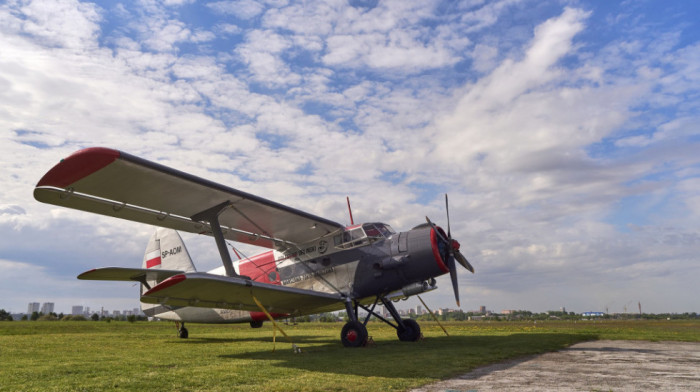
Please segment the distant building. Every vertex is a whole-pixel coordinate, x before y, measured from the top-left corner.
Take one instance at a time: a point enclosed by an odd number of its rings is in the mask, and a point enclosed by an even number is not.
[[[479,309],[479,313],[484,314],[488,311],[486,311],[486,306],[480,306]]]
[[[423,310],[421,305],[417,305],[416,308],[416,313],[417,315],[421,315],[423,314]]]
[[[41,313],[47,315],[54,312],[54,303],[49,302],[45,302],[44,304],[43,302],[41,309]]]
[[[606,314],[603,312],[583,312],[582,315],[584,317],[602,317]]]
[[[40,308],[40,304],[37,302],[32,302],[28,304],[28,307],[27,314],[30,315],[35,312],[39,312]]]
[[[84,310],[83,306],[72,306],[72,309],[71,314],[74,315],[82,315],[84,311]]]

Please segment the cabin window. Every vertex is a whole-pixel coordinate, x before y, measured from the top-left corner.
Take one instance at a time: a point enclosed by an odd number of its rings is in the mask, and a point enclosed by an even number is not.
[[[340,235],[333,238],[337,247],[344,248],[346,249],[351,247],[358,246],[364,244],[368,242],[365,233],[361,227],[357,227],[346,231],[342,234],[342,243],[338,244],[339,239]]]

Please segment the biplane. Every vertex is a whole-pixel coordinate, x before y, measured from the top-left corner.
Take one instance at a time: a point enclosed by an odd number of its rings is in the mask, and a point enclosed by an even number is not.
[[[39,181],[34,191],[34,198],[41,202],[158,226],[146,248],[141,268],[110,267],[93,269],[79,275],[78,279],[130,281],[139,282],[141,307],[147,315],[177,322],[180,337],[187,338],[186,322],[217,323],[249,323],[253,327],[261,327],[266,319],[287,318],[345,309],[349,320],[341,330],[341,343],[347,347],[363,346],[368,339],[367,324],[371,315],[394,327],[400,341],[414,341],[420,338],[420,327],[413,319],[401,317],[393,301],[437,289],[435,277],[450,273],[456,302],[459,306],[456,261],[473,273],[473,268],[460,251],[460,244],[451,237],[448,209],[448,232],[429,220],[405,232],[396,232],[388,224],[376,222],[354,224],[350,210],[351,226],[345,225],[113,149],[94,147],[77,151],[54,166]],[[197,272],[178,231],[213,236],[223,266],[207,272]],[[227,241],[259,246],[269,250],[255,256],[232,259]],[[378,314],[378,304],[384,306],[390,317]]]

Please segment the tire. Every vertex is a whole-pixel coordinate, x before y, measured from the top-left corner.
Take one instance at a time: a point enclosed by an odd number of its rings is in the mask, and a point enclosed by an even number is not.
[[[179,329],[178,334],[179,338],[186,339],[188,338],[188,330],[185,328],[183,327]]]
[[[346,347],[361,347],[365,345],[367,341],[368,335],[366,327],[358,321],[350,321],[343,326],[341,333],[341,340],[342,344]]]
[[[250,321],[250,324],[251,328],[261,328],[263,325],[263,320],[256,320],[254,321]]]
[[[397,330],[397,335],[400,341],[416,341],[420,338],[421,332],[419,324],[415,320],[411,319],[403,319],[404,328],[400,327]]]

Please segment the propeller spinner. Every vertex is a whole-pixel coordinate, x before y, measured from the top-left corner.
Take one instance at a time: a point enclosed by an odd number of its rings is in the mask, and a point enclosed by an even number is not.
[[[452,239],[451,235],[449,213],[448,198],[446,193],[445,195],[445,199],[447,218],[447,225],[448,229],[447,238],[445,238],[443,234],[430,219],[426,215],[426,221],[445,244],[444,248],[443,259],[445,260],[450,273],[450,276],[456,301],[458,307],[460,306],[456,267],[455,260],[471,272],[474,273],[474,269],[463,254],[460,251],[460,243]]]

